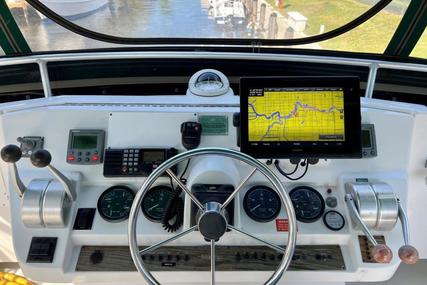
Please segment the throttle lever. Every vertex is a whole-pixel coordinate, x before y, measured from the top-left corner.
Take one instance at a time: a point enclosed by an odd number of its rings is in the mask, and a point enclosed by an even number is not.
[[[22,156],[22,152],[20,148],[16,145],[10,144],[11,145],[7,145],[1,149],[1,157],[4,162],[13,164],[12,165],[12,175],[13,181],[15,185],[15,191],[17,192],[18,196],[22,198],[22,197],[26,190],[25,186],[20,178],[19,174],[17,169],[16,162],[19,161]]]
[[[351,214],[369,240],[374,246],[371,252],[371,254],[374,260],[379,263],[390,263],[393,257],[393,254],[391,250],[387,245],[383,244],[378,244],[374,237],[368,228],[362,220],[358,212],[353,198],[350,194],[345,194],[345,201],[349,209]]]
[[[398,207],[398,215],[401,222],[404,241],[404,245],[399,249],[398,254],[403,263],[408,264],[415,264],[419,259],[419,254],[416,248],[410,245],[409,244],[409,232],[408,221],[407,216],[403,208],[399,199],[397,199]]]
[[[41,149],[36,151],[32,154],[30,158],[32,163],[35,167],[42,168],[47,167],[50,171],[60,182],[64,188],[65,191],[71,200],[75,202],[77,195],[73,183],[64,175],[60,171],[50,164],[52,159],[50,152],[44,149]]]

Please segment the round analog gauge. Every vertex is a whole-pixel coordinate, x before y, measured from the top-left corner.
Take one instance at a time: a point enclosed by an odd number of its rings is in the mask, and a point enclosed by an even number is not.
[[[244,198],[243,203],[244,209],[247,215],[254,220],[260,222],[269,222],[275,219],[279,215],[281,208],[281,201],[279,195],[272,189],[268,187],[264,186],[255,186],[249,189]]]
[[[344,217],[338,212],[336,211],[327,211],[323,217],[323,220],[325,224],[330,230],[337,231],[341,230],[344,227],[345,223]]]
[[[125,186],[113,186],[102,193],[98,200],[97,207],[99,214],[100,212],[101,217],[108,221],[113,222],[119,222],[125,220],[129,217],[130,210],[134,199],[134,192],[129,188]]]
[[[162,220],[163,216],[173,192],[171,188],[167,186],[157,186],[152,188],[148,191],[144,197],[141,205],[143,213],[148,220],[155,222],[159,222]]]
[[[289,194],[292,201],[294,207],[297,220],[303,222],[309,223],[317,221],[323,214],[325,207],[325,203],[323,198],[319,192],[314,189],[310,187],[304,186],[300,186],[293,189]]]

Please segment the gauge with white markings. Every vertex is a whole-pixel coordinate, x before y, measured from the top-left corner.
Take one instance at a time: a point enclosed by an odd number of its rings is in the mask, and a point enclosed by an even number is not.
[[[243,203],[244,209],[247,215],[254,220],[258,222],[269,222],[275,219],[279,215],[281,208],[280,198],[276,192],[272,189],[268,187],[264,186],[255,186],[249,189],[244,198]]]
[[[330,230],[337,231],[341,230],[344,227],[345,223],[344,217],[338,212],[336,211],[331,210],[331,211],[326,212],[323,218],[323,220],[325,224]]]
[[[102,218],[110,222],[118,222],[126,220],[129,216],[130,210],[135,196],[133,191],[129,188],[125,186],[113,186],[102,193],[98,200],[97,207],[98,211]]]
[[[146,194],[143,199],[141,206],[144,216],[149,220],[155,222],[161,222],[167,207],[173,191],[171,187],[165,186],[157,186],[150,189]]]
[[[323,215],[325,207],[325,203],[323,198],[321,194],[312,187],[304,186],[299,186],[290,191],[289,195],[292,201],[294,208],[297,220],[302,222],[309,223],[317,221]]]

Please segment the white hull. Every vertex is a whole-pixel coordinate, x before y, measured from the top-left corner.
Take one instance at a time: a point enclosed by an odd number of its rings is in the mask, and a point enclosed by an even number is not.
[[[229,22],[237,24],[241,24],[244,23],[245,15],[244,6],[242,2],[235,0],[212,0],[209,2],[212,7],[213,11],[213,17],[217,24],[226,24]]]

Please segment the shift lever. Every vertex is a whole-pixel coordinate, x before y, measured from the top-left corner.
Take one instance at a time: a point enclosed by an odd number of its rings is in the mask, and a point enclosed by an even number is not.
[[[2,148],[1,152],[1,156],[2,160],[8,163],[12,163],[12,173],[13,181],[15,185],[15,190],[19,196],[20,197],[22,197],[26,190],[26,188],[19,176],[18,170],[17,169],[16,162],[19,161],[22,156],[22,154],[21,150],[18,146],[10,144]]]
[[[72,201],[75,201],[77,195],[75,191],[74,187],[72,183],[69,179],[53,166],[50,164],[52,159],[51,155],[48,151],[44,149],[40,149],[33,153],[30,158],[32,163],[35,167],[42,168],[47,167],[51,172],[60,182],[63,186],[65,191],[69,197]]]
[[[362,230],[374,247],[372,249],[371,254],[374,260],[379,263],[390,263],[393,257],[393,254],[391,250],[387,245],[383,244],[379,244],[371,233],[370,231],[363,221],[359,214],[354,202],[353,197],[349,194],[345,194],[345,201],[348,207],[353,218],[361,228]]]
[[[408,264],[415,264],[419,259],[419,254],[416,248],[410,245],[409,244],[409,238],[408,219],[399,199],[397,200],[398,204],[398,215],[401,222],[404,240],[404,246],[400,247],[399,251],[398,252],[399,256],[403,263]]]

